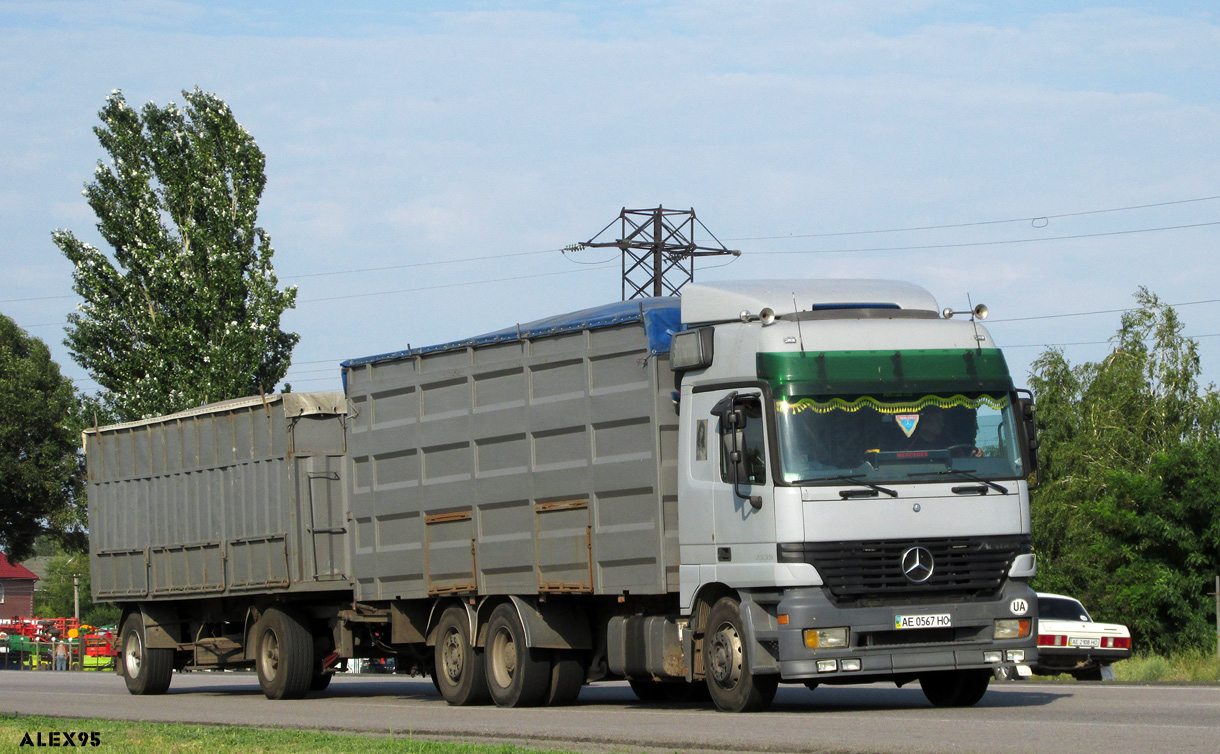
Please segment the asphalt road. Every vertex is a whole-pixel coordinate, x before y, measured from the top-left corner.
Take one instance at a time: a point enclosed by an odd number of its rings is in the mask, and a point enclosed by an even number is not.
[[[1220,686],[1145,686],[1107,683],[1079,684],[994,683],[979,706],[950,710],[931,708],[916,684],[897,690],[892,684],[816,689],[782,686],[770,712],[734,716],[700,705],[641,705],[623,682],[586,686],[575,706],[537,709],[455,708],[445,705],[426,680],[373,676],[338,676],[324,696],[276,703],[263,697],[252,673],[177,673],[167,696],[130,697],[121,679],[113,674],[0,671],[0,712],[370,732],[513,743],[589,751],[876,752],[944,752],[1113,754],[1128,752],[1220,752]]]

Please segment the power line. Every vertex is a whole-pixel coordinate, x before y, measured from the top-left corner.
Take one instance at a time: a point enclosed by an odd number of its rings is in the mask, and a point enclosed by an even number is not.
[[[999,240],[945,244],[933,244],[887,247],[832,249],[820,250],[758,251],[748,252],[752,255],[782,255],[827,254],[900,251],[911,251],[1022,244],[1137,234],[1215,226],[1220,225],[1220,221],[1209,222],[1150,228],[1091,233],[1040,238]]]
[[[283,280],[291,280],[305,278],[373,272],[460,263],[536,255],[553,253],[563,251],[561,248],[536,251],[488,255],[445,260],[440,260],[376,267],[337,271],[312,273],[287,276]]]
[[[833,237],[949,229],[1029,222],[1039,228],[1046,225],[1037,225],[1037,221],[1045,221],[1049,224],[1049,220],[1091,215],[1160,207],[1208,201],[1220,199],[1220,195],[1123,207],[1006,219],[884,229],[833,232],[810,234],[792,234],[781,236],[749,237],[725,239],[731,241],[781,240],[792,239]]]
[[[991,320],[992,323],[1023,321],[1060,318],[1101,314],[1122,313],[1139,310],[1139,307],[1130,307],[1126,308],[1067,313],[1040,315]],[[1186,306],[1214,303],[1220,302],[1220,299],[1210,299],[1197,301],[1163,304],[1163,306],[1176,308]]]
[[[604,269],[604,266],[584,269],[570,270],[475,281],[469,281],[416,288],[354,294],[302,300],[298,303],[312,303],[347,299],[428,291],[489,283],[495,283],[582,273]]]
[[[462,263],[547,254],[564,251],[556,248],[545,250],[488,255],[394,265],[293,275],[282,277],[284,281],[306,278],[374,272],[420,267]],[[76,295],[60,295],[17,299],[0,300],[0,304],[33,302],[40,301],[80,298]]]
[[[1002,350],[1007,350],[1021,348],[1053,348],[1070,346],[1089,345],[1103,345],[1111,343],[1112,340],[1094,341],[1087,341],[1060,343],[1027,344],[1011,345],[1006,345],[1002,346]],[[1216,337],[1220,337],[1220,333],[1213,333],[1211,334],[1189,335],[1182,336],[1183,338],[1192,339],[1198,339]]]
[[[582,273],[604,269],[609,263],[604,263],[599,267],[590,267],[585,269],[567,270],[554,272],[472,281],[468,281],[407,289],[362,293],[302,300],[297,303],[312,303],[357,298],[436,290],[490,283],[496,283]],[[66,322],[53,322],[28,325],[23,326],[24,330],[39,327],[62,326]]]
[[[773,236],[745,237],[724,239],[730,241],[751,241],[838,237],[974,227],[1058,219],[1202,202],[1220,199],[1220,195],[1122,207],[1006,219],[881,229]],[[345,270],[298,274],[283,277],[287,280],[394,270],[546,254],[567,251],[561,248],[489,255]],[[941,248],[951,248],[957,245],[934,246],[896,247],[892,249],[863,249],[798,252],[753,252],[758,253],[838,253],[850,251],[911,250]],[[0,304],[29,302],[77,298],[76,294],[0,300]],[[1095,236],[1091,235],[1000,242],[987,242],[967,245],[985,245],[989,243],[1015,243],[1071,239]],[[1146,232],[1194,227],[1200,225],[1188,225],[1154,229],[1119,231],[1105,235]],[[587,264],[568,258],[576,264]]]

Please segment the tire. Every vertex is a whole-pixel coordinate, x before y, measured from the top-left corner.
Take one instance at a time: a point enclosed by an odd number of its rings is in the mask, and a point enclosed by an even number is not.
[[[133,695],[160,695],[167,691],[172,679],[174,650],[165,648],[151,649],[147,647],[145,631],[141,613],[135,612],[126,619],[120,634],[119,654],[118,661],[122,663],[122,674],[129,692]]]
[[[317,672],[312,676],[309,688],[309,692],[321,692],[326,690],[330,684],[333,677],[333,673],[325,672]]]
[[[778,675],[753,675],[744,641],[745,631],[739,602],[731,597],[724,597],[715,603],[709,616],[703,639],[703,652],[707,687],[712,700],[721,712],[749,712],[762,710],[769,706],[775,696],[779,679]]]
[[[572,650],[553,650],[550,681],[545,700],[547,706],[566,706],[576,701],[586,680],[586,671],[581,652]]]
[[[1086,681],[1090,682],[1095,681],[1099,682],[1103,680],[1102,669],[1100,665],[1073,672],[1072,675],[1078,681]]]
[[[967,707],[976,704],[985,694],[993,673],[992,669],[976,670],[943,671],[921,674],[919,678],[920,686],[929,702],[938,707]]]
[[[256,659],[255,663],[260,685],[265,696],[270,700],[301,699],[310,689],[315,678],[314,640],[305,623],[292,613],[279,608],[270,608],[254,626],[253,635]]]
[[[438,690],[450,705],[461,706],[487,703],[489,697],[486,678],[484,653],[472,644],[466,611],[459,607],[451,607],[443,613],[437,626],[437,635],[434,651],[434,680]]]
[[[506,602],[495,608],[489,621],[485,646],[487,686],[493,701],[500,707],[518,707],[535,706],[544,702],[551,679],[551,665],[549,651],[528,648],[523,627],[513,606]]]

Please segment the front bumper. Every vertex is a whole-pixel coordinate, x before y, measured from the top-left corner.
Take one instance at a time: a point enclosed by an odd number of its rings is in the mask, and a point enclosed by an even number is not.
[[[1018,664],[1037,664],[1036,626],[1031,625],[1030,636],[1021,639],[993,640],[995,620],[1016,617],[1009,608],[1019,598],[1029,605],[1036,604],[1036,595],[1024,583],[1008,582],[995,599],[986,601],[896,604],[860,607],[842,607],[831,601],[820,587],[787,590],[776,607],[777,615],[787,615],[788,624],[778,626],[776,647],[779,670],[782,679],[827,682],[848,682],[853,678],[902,676],[940,670],[993,668]],[[843,627],[850,628],[849,645],[843,649],[807,649],[804,640],[805,629]],[[895,616],[910,615],[951,615],[951,627],[895,630]],[[843,659],[859,660],[859,670],[841,670]],[[837,660],[832,671],[827,660]]]

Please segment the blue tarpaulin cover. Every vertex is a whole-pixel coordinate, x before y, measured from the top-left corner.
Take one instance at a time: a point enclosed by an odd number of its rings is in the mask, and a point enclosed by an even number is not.
[[[543,319],[453,342],[404,350],[344,361],[341,366],[348,367],[420,355],[542,337],[567,332],[601,328],[642,321],[648,340],[651,355],[669,352],[673,335],[683,329],[680,313],[680,299],[676,297],[661,297],[619,302]]]

